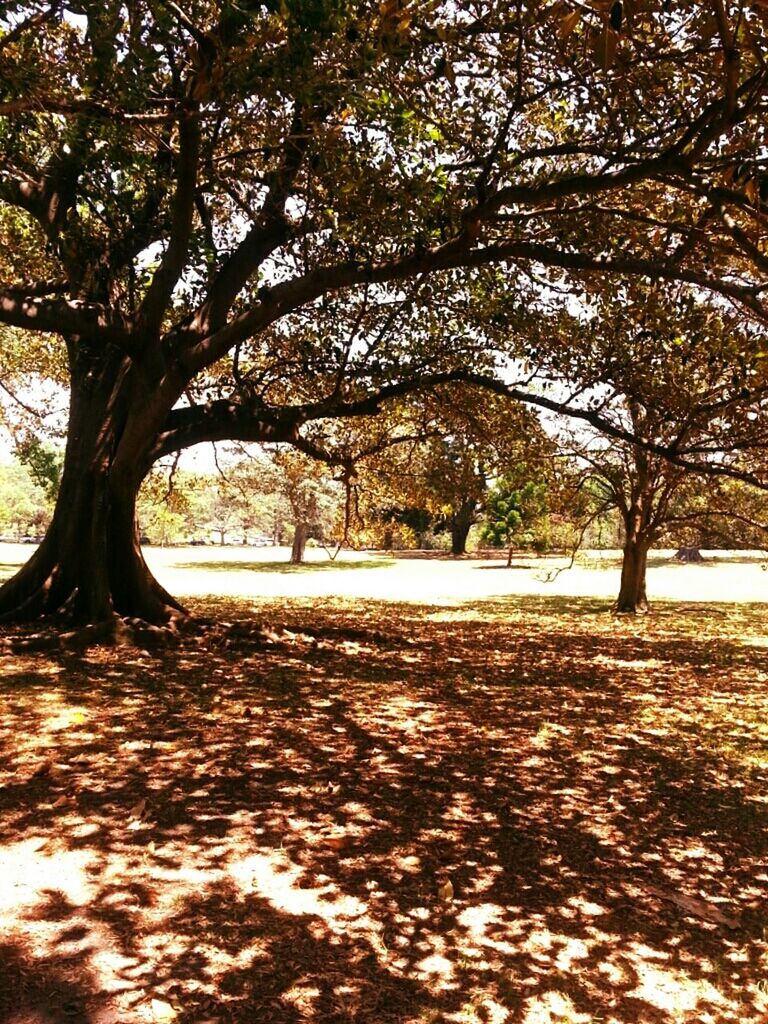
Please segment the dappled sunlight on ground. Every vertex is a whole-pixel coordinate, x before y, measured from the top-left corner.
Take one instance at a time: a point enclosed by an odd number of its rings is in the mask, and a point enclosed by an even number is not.
[[[614,619],[594,601],[569,598],[503,598],[449,607],[344,602],[208,602],[198,607],[228,623],[169,651],[95,650],[88,656],[5,656],[0,729],[0,1018],[20,1024],[252,1021],[387,1024],[575,1024],[579,1022],[761,1022],[768,1019],[768,694],[763,606],[699,606],[681,615],[670,603],[649,620]]]

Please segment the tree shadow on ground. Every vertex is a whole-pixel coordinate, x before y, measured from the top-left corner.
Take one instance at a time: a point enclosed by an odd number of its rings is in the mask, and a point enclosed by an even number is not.
[[[515,561],[510,565],[504,564],[482,565],[474,566],[473,568],[481,571],[494,570],[509,571],[517,569],[530,570],[542,568],[542,563],[532,562],[532,563]]]
[[[261,573],[311,573],[328,570],[342,570],[377,569],[394,566],[392,559],[363,559],[331,560],[325,561],[306,561],[299,564],[294,564],[287,561],[271,561],[267,562],[255,561],[238,561],[228,560],[205,562],[172,562],[173,568],[199,571],[202,569],[217,572],[236,572],[243,571]]]
[[[694,616],[666,608],[651,620],[615,619],[589,600],[516,598],[439,608],[348,602],[266,604],[254,614],[246,603],[207,602],[199,608],[231,620],[166,655],[128,649],[73,656],[7,659],[0,733],[0,804],[5,892],[0,908],[8,964],[0,1006],[8,1017],[42,1002],[25,994],[25,977],[40,994],[72,986],[72,1001],[92,1024],[154,1020],[299,1023],[564,1022],[764,1021],[767,914],[763,906],[768,844],[766,692],[768,650],[760,647],[765,609],[700,606]]]

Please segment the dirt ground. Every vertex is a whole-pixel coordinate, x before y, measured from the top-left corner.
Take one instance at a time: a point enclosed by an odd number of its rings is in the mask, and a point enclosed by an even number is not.
[[[171,649],[103,648],[82,655],[3,655],[0,725],[0,1020],[9,1024],[136,1024],[140,1022],[320,1024],[630,1024],[755,1024],[768,1020],[768,633],[765,628],[767,576],[756,559],[651,569],[655,615],[633,621],[608,614],[617,569],[585,566],[546,585],[536,577],[552,567],[535,559],[506,572],[490,563],[344,558],[345,567],[269,568],[273,550],[153,549],[148,554],[165,585],[221,624]],[[0,552],[8,572],[13,552]]]

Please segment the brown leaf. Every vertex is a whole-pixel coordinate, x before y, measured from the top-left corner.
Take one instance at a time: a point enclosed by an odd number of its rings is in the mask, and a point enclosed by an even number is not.
[[[454,895],[454,888],[451,879],[447,879],[438,889],[438,895],[442,900],[449,901],[453,899]]]
[[[594,49],[595,55],[602,69],[606,71],[610,69],[615,61],[618,39],[618,34],[606,24],[603,30],[597,34],[594,43]]]
[[[129,815],[131,818],[138,819],[142,818],[146,810],[146,799],[142,797],[129,811]]]
[[[333,835],[322,836],[321,838],[322,844],[329,847],[332,849],[340,849],[348,843],[349,837],[345,834],[331,834]]]
[[[712,923],[722,925],[730,929],[738,929],[742,924],[738,917],[723,912],[718,906],[700,899],[690,897],[649,884],[645,889],[650,893],[681,908],[689,914]]]
[[[569,13],[561,20],[558,32],[558,36],[561,40],[566,38],[574,31],[580,20],[582,12],[578,9]]]

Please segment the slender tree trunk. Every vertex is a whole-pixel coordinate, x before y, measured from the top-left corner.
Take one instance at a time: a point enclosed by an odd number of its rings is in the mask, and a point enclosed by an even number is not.
[[[615,611],[621,613],[642,614],[647,613],[649,609],[646,586],[647,555],[650,545],[643,539],[634,538],[626,542],[624,546],[620,590],[615,607]]]
[[[510,544],[508,548],[508,554],[507,561],[506,565],[508,568],[512,566],[513,552],[513,546]]]
[[[451,539],[452,545],[451,549],[452,555],[457,557],[465,554],[468,535],[474,518],[475,506],[474,501],[469,500],[464,502],[451,518]]]
[[[309,525],[304,522],[296,522],[291,555],[290,560],[291,564],[299,564],[303,563],[306,543],[309,529]]]
[[[635,478],[632,483],[630,499],[622,510],[624,529],[624,543],[620,590],[614,609],[617,613],[644,614],[649,611],[646,586],[647,559],[648,553],[655,538],[654,515],[658,515],[658,508],[654,509],[658,469],[652,465],[646,452],[635,448],[634,453]],[[633,406],[633,423],[636,427],[643,422],[640,406]]]
[[[100,355],[100,365],[74,366],[72,373],[69,432],[60,487],[52,521],[37,551],[18,573],[0,588],[0,620],[24,621],[61,611],[69,612],[77,624],[102,623],[118,615],[136,617],[158,625],[184,609],[157,583],[146,564],[140,547],[136,508],[137,493],[146,471],[133,464],[129,470],[114,467],[116,447],[129,415],[137,406],[127,364],[118,352]]]

